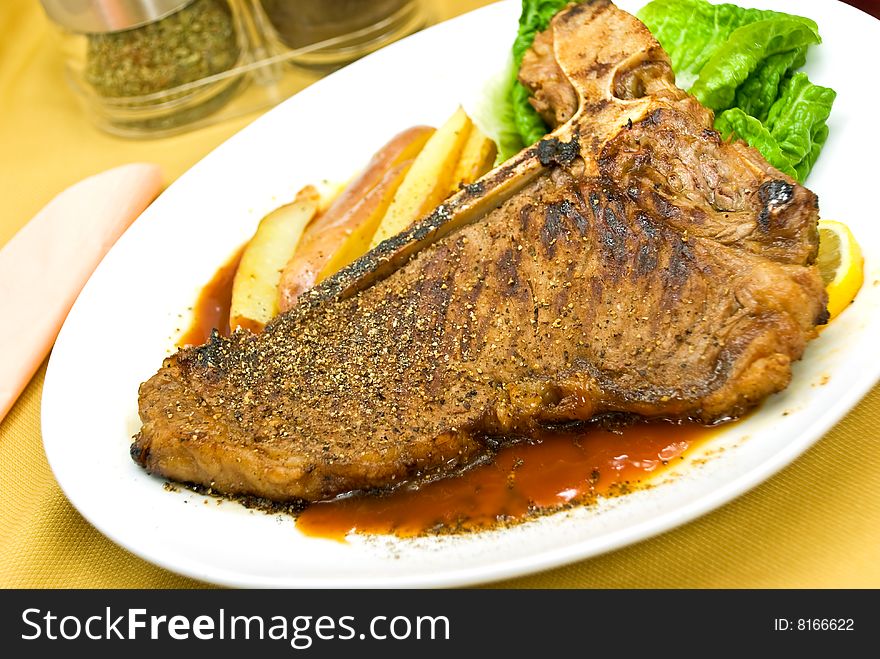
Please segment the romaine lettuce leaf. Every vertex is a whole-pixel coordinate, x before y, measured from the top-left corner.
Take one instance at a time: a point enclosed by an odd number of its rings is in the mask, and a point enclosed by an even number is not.
[[[828,135],[827,120],[835,95],[833,90],[813,85],[804,74],[791,74],[805,64],[808,46],[821,43],[817,23],[807,18],[776,12],[742,8],[731,4],[713,5],[705,0],[653,0],[637,14],[670,55],[679,86],[687,88],[703,104],[716,112],[715,126],[726,138],[734,134],[758,149],[771,164],[802,182],[808,175]]]
[[[783,82],[780,96],[769,110],[767,121],[763,123],[740,108],[729,108],[716,117],[715,127],[726,139],[734,135],[758,149],[769,163],[801,182],[805,180],[816,161],[829,133],[827,122],[836,94],[833,90],[812,84],[805,73],[798,73]]]
[[[806,58],[806,48],[800,48],[774,55],[764,60],[737,90],[735,95],[734,106],[740,108],[750,115],[762,121],[766,120],[770,108],[779,95],[780,86],[784,78],[792,72],[805,64]]]
[[[795,167],[797,175],[795,178],[801,182],[805,181],[813,167],[829,135],[829,129],[826,123],[823,123],[815,127],[812,136],[812,146],[808,155],[799,163]]]
[[[761,20],[785,15],[770,11],[743,8],[732,4],[713,5],[705,0],[652,0],[637,13],[637,17],[647,26],[669,55],[676,75],[678,86],[687,89],[696,81],[700,71],[719,47],[727,41],[733,31],[742,26]]]
[[[834,90],[811,83],[806,73],[798,73],[784,82],[780,91],[780,97],[769,111],[766,126],[790,161],[796,165],[811,156],[816,138],[823,136],[820,127],[825,125],[836,97]]]
[[[727,109],[734,104],[737,88],[745,82],[768,57],[821,42],[816,24],[808,19],[797,17],[775,17],[748,24],[733,31],[725,42],[718,47],[700,71],[699,76],[690,91],[705,106],[716,111]]]

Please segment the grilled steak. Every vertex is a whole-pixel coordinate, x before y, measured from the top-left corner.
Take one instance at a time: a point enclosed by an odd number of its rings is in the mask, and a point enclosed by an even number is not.
[[[309,293],[258,336],[242,331],[175,354],[140,390],[141,429],[132,446],[132,457],[149,471],[176,480],[210,485],[216,492],[254,494],[276,500],[320,500],[351,490],[388,487],[406,480],[448,474],[492,452],[499,439],[527,438],[538,426],[588,420],[608,412],[712,422],[736,417],[788,384],[791,367],[826,316],[824,287],[813,262],[817,249],[817,198],[741,142],[723,143],[712,129],[712,114],[676,86],[667,56],[641,22],[604,0],[569,7],[557,15],[530,58],[537,62],[551,52],[569,90],[555,95],[564,104],[576,97],[576,113],[544,140],[459,193],[410,230],[386,242]],[[541,76],[531,81],[526,66],[522,77],[551,108],[554,93],[540,94]]]

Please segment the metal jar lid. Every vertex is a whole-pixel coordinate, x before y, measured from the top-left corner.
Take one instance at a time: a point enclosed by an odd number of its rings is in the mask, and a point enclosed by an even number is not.
[[[66,29],[78,33],[104,33],[130,29],[157,21],[189,4],[193,0],[40,0],[49,18]]]

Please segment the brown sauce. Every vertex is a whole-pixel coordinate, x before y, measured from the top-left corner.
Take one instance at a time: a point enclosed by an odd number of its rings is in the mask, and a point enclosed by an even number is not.
[[[177,346],[194,345],[200,345],[208,341],[214,328],[222,335],[227,337],[230,333],[229,319],[234,276],[241,258],[244,248],[240,248],[216,273],[209,283],[204,286],[193,308],[193,318],[190,326],[177,341]]]
[[[510,445],[500,450],[490,462],[473,467],[461,475],[424,484],[416,489],[399,489],[388,495],[358,495],[310,505],[297,519],[297,527],[307,535],[343,540],[347,533],[393,534],[403,537],[421,535],[427,532],[474,531],[521,520],[577,504],[591,503],[599,495],[623,494],[644,485],[645,481],[680,461],[686,451],[712,434],[713,429],[691,423],[658,422],[634,423],[616,432],[591,427],[576,431],[546,431],[529,443]]]
[[[411,487],[404,486],[389,494],[357,494],[309,506],[297,516],[297,527],[307,535],[343,540],[348,533],[393,534],[406,538],[432,532],[475,531],[521,520],[574,505],[591,503],[597,496],[622,494],[642,486],[682,459],[684,452],[713,435],[713,429],[696,424],[658,421],[632,424],[614,432],[592,425],[576,430],[546,430],[529,442],[502,447],[491,461],[479,464],[459,475]],[[203,289],[193,309],[193,321],[177,345],[198,345],[207,341],[215,327],[224,335],[229,335],[229,314],[233,279],[242,251],[237,252]]]

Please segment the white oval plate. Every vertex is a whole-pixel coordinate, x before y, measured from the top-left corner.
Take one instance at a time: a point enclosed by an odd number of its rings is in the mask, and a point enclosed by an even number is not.
[[[791,462],[841,418],[880,377],[877,337],[880,333],[880,223],[871,191],[877,186],[873,155],[880,152],[880,136],[869,120],[880,104],[880,91],[862,72],[865,53],[880,44],[880,23],[845,5],[827,0],[799,1],[797,11],[818,20],[825,42],[812,50],[806,71],[815,82],[835,87],[839,94],[831,119],[831,137],[808,183],[820,196],[823,216],[848,222],[863,246],[866,259],[866,284],[854,304],[809,346],[805,359],[796,366],[792,385],[747,419],[726,429],[703,452],[712,459],[691,459],[653,488],[503,530],[469,535],[408,540],[357,536],[344,543],[302,536],[290,518],[250,511],[232,502],[219,503],[185,490],[170,492],[130,460],[128,446],[138,428],[137,389],[158,367],[189,320],[189,310],[203,285],[252,233],[260,216],[291,197],[301,185],[323,179],[346,180],[390,135],[418,122],[439,125],[460,102],[472,106],[484,81],[501,68],[515,31],[520,3],[513,1],[490,6],[419,33],[335,73],[277,107],[228,141],[174,183],[135,223],[104,260],[75,303],[52,353],[44,388],[42,414],[44,445],[53,471],[69,499],[94,526],[131,552],[166,568],[211,583],[252,587],[457,586],[511,577],[599,554],[682,524],[740,495]],[[747,0],[764,8],[793,9],[790,2]],[[619,4],[632,12],[642,4],[638,0]]]

